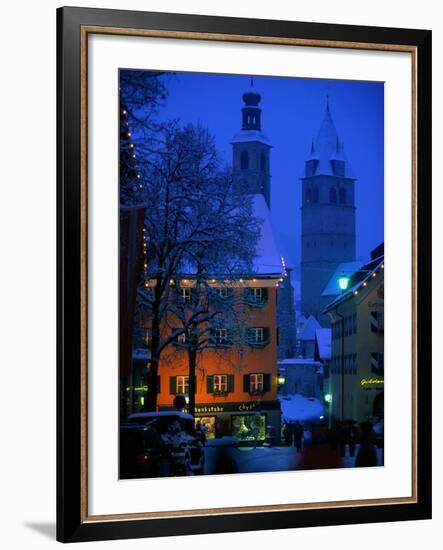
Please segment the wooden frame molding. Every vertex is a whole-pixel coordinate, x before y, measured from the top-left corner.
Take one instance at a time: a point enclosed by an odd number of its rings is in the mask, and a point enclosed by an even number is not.
[[[263,32],[263,22],[223,18],[71,8],[61,8],[58,12],[58,187],[58,257],[58,369],[58,539],[66,541],[158,536],[171,530],[175,534],[242,530],[370,521],[423,518],[430,517],[430,434],[423,433],[430,420],[430,373],[421,372],[430,358],[430,319],[425,320],[430,308],[430,219],[425,220],[430,204],[430,32],[408,30],[281,22],[268,22],[269,35],[253,34],[254,29]],[[171,39],[255,43],[305,47],[410,52],[412,81],[412,278],[412,492],[411,497],[309,503],[167,511],[127,514],[89,515],[88,507],[88,245],[88,36],[95,34],[165,38]],[[67,344],[69,320],[67,310],[78,305],[79,330],[71,344]],[[68,429],[78,422],[78,445],[67,440]],[[68,130],[78,137],[78,148],[69,149]],[[68,262],[79,269],[78,276],[67,277]],[[78,481],[66,479],[73,467],[79,473]],[[70,507],[66,502],[77,488],[80,494]],[[69,463],[68,452],[75,448],[79,458]],[[72,380],[75,396],[67,397],[67,386]],[[230,527],[223,530],[221,520],[230,517]],[[368,509],[374,512],[373,519],[365,520],[364,515]],[[73,287],[76,291],[68,308],[68,294]],[[70,359],[67,355],[76,345],[79,352]],[[67,87],[76,83],[79,91],[69,92]],[[73,416],[66,415],[68,406],[74,406]],[[75,66],[66,64],[78,54]],[[199,524],[189,523],[190,518],[199,519]],[[393,43],[379,39],[390,36]],[[242,527],[241,517],[247,519]],[[138,27],[130,26],[137,20]],[[344,39],[334,38],[344,34]],[[341,512],[348,511],[346,518]]]

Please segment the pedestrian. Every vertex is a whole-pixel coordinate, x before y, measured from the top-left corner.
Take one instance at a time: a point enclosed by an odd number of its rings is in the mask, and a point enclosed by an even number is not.
[[[206,436],[201,423],[200,420],[198,420],[195,427],[195,431],[197,438],[201,443],[203,445],[205,445],[206,441]]]
[[[294,444],[294,439],[295,425],[293,420],[291,420],[290,423],[289,427],[290,431],[290,441],[289,445],[292,447]]]
[[[306,470],[321,469],[336,468],[340,468],[344,466],[343,460],[335,449],[331,445],[328,428],[320,426],[314,426],[310,432],[311,438],[311,443],[309,446],[305,445],[300,455],[300,460],[294,469]]]
[[[348,430],[347,426],[345,422],[342,422],[339,427],[338,436],[338,443],[340,455],[343,457],[346,455],[346,447],[348,439]]]
[[[291,434],[289,424],[288,422],[285,422],[283,428],[283,436],[286,447],[291,445]]]
[[[363,422],[360,427],[361,429],[360,446],[356,456],[355,467],[370,467],[377,466],[377,458],[376,435],[370,422]]]
[[[304,430],[300,422],[298,421],[297,421],[294,426],[294,441],[297,453],[298,452],[300,452],[302,447],[302,442]]]
[[[352,458],[353,457],[355,456],[355,452],[357,439],[357,429],[355,424],[352,424],[349,430],[348,440],[349,448],[349,454]]]

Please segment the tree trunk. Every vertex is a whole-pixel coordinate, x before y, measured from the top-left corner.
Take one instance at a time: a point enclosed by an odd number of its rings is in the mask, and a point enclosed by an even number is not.
[[[189,395],[188,412],[195,418],[195,405],[196,383],[196,361],[197,353],[196,349],[192,345],[188,351],[189,367]]]
[[[148,375],[148,383],[147,398],[144,409],[148,412],[156,412],[157,408],[157,381],[159,362],[159,346],[160,340],[159,323],[156,315],[154,317],[152,323],[152,337],[150,349],[151,356],[150,361],[150,365]]]

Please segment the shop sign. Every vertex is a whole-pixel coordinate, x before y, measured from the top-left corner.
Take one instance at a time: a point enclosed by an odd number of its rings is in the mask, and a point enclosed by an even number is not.
[[[361,387],[365,389],[371,389],[371,388],[384,385],[384,379],[378,378],[362,378],[360,381]]]

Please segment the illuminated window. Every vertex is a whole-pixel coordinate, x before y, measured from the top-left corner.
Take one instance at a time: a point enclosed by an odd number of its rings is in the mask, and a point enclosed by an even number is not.
[[[261,300],[263,297],[263,289],[261,288],[251,288],[251,294],[254,300]]]
[[[254,373],[256,374],[251,374],[249,379],[250,381],[250,391],[253,392],[262,392],[264,388],[264,384],[263,375],[262,373]]]
[[[227,392],[228,386],[228,384],[227,375],[214,375],[213,380],[213,386],[214,392]]]
[[[189,390],[189,376],[186,375],[176,376],[176,390],[178,394],[187,394]]]
[[[185,344],[186,342],[186,333],[181,333],[183,334],[179,334],[177,338],[177,342],[180,344]]]
[[[180,290],[181,294],[181,298],[182,300],[185,304],[189,304],[191,301],[191,289],[187,287],[182,287]]]
[[[262,343],[264,340],[264,332],[263,327],[251,327],[249,330],[249,340],[253,343]]]
[[[228,332],[226,328],[217,328],[215,329],[214,330],[214,335],[215,343],[218,344],[226,344],[228,339]]]
[[[221,298],[227,298],[228,296],[228,288],[226,287],[218,287],[216,290],[216,291]]]

